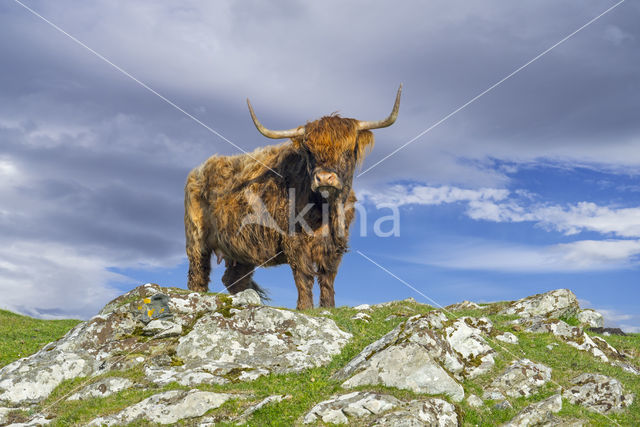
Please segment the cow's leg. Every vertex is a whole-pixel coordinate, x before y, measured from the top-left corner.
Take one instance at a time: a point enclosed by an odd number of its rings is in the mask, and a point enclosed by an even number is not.
[[[255,267],[256,265],[227,262],[227,266],[224,274],[222,278],[223,283],[230,294],[235,294],[245,290],[254,288],[254,282],[252,278]]]
[[[337,270],[328,271],[321,269],[318,274],[318,282],[320,289],[320,307],[335,307],[334,294],[334,282],[337,272]]]
[[[206,292],[208,288],[209,279],[211,267],[211,260],[212,248],[207,242],[209,230],[205,217],[205,203],[202,199],[202,188],[198,170],[194,170],[188,175],[185,190],[185,213],[184,217],[186,241],[186,250],[189,261],[188,284],[189,289],[200,292]]]
[[[312,290],[314,282],[314,275],[309,275],[301,271],[296,269],[292,269],[295,282],[298,292],[297,309],[302,310],[306,309],[313,308],[313,301]]]
[[[205,247],[197,248],[190,247],[187,252],[189,260],[188,283],[188,289],[200,292],[206,292],[208,289],[209,278],[211,269],[211,256],[212,250]]]
[[[203,222],[202,211],[199,200],[191,198],[187,191],[185,202],[185,220],[186,250],[189,261],[188,284],[189,289],[200,292],[206,292],[208,289],[209,278],[211,269],[211,262],[212,248],[208,245],[206,240],[207,234]]]

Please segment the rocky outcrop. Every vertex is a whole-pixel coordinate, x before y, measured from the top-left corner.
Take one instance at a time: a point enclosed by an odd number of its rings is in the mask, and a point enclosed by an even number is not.
[[[474,302],[473,302],[466,300],[462,301],[462,302],[450,305],[444,308],[448,311],[454,311],[473,310],[477,310],[485,308]]]
[[[321,422],[325,424],[334,424],[382,426],[420,426],[427,425],[452,427],[460,425],[459,416],[454,405],[441,399],[434,398],[404,402],[392,396],[373,392],[355,392],[351,393],[335,396],[314,406],[306,415],[303,420],[303,424],[317,424]]]
[[[506,427],[523,427],[543,425],[556,425],[561,423],[555,423],[553,414],[559,412],[562,408],[562,398],[559,393],[548,398],[530,405],[521,411],[510,421],[503,426]]]
[[[510,332],[506,332],[504,333],[496,336],[495,338],[500,341],[510,344],[517,344],[519,341],[517,337],[517,336]]]
[[[517,315],[521,317],[535,317],[539,316],[549,318],[559,318],[576,314],[580,309],[577,298],[574,293],[567,289],[559,289],[553,291],[541,294],[537,294],[508,304],[505,308],[500,311],[501,314],[510,315]]]
[[[73,394],[66,399],[70,401],[89,399],[99,397],[105,397],[129,388],[135,384],[130,380],[125,378],[113,377],[108,377],[97,381],[83,388],[79,391]]]
[[[529,397],[545,384],[551,379],[551,368],[533,362],[527,359],[524,359],[513,362],[502,374],[495,378],[482,397],[486,399],[500,400],[504,399],[503,395],[516,398],[521,397]]]
[[[195,389],[189,391],[177,390],[168,391],[154,395],[111,416],[97,418],[90,422],[88,426],[104,426],[123,425],[138,421],[148,421],[160,424],[173,424],[180,420],[203,416],[208,411],[219,407],[233,396],[229,394],[206,392]]]
[[[584,325],[585,327],[600,328],[604,326],[604,318],[602,314],[594,310],[590,309],[584,309],[577,314],[577,318],[581,325]]]
[[[330,424],[348,424],[350,419],[363,418],[371,418],[384,412],[403,404],[404,403],[392,396],[373,392],[355,392],[346,394],[335,396],[316,405],[308,412],[303,421],[306,424],[314,423],[320,421]]]
[[[627,411],[638,389],[625,373],[618,379],[588,372],[571,380],[556,370],[564,365],[554,363],[553,356],[579,350],[594,357],[589,363],[615,365],[609,370],[639,375],[637,354],[627,346],[622,353],[602,339],[557,317],[589,327],[600,323],[601,316],[592,310],[580,310],[574,294],[564,289],[511,302],[480,305],[466,301],[440,310],[408,300],[302,313],[263,305],[253,289],[235,295],[203,294],[149,284],[137,288],[107,304],[100,313],[35,354],[0,368],[0,424],[33,425],[64,422],[49,411],[51,399],[73,405],[99,407],[99,401],[129,400],[110,413],[95,413],[80,422],[89,425],[168,424],[211,426],[219,424],[265,423],[285,408],[297,408],[291,423],[316,425],[335,424],[381,426],[466,425],[465,414],[493,411],[519,411],[506,425],[579,425],[583,421],[559,418],[563,400],[603,414]],[[77,379],[73,389],[64,394],[55,389],[65,381]],[[353,335],[340,329],[334,320],[355,333],[366,332],[346,348]],[[544,363],[534,360],[545,345],[549,351]],[[275,385],[268,395],[264,391],[264,382],[273,379]],[[309,394],[299,393],[301,380],[308,382]],[[254,380],[266,375],[275,375],[247,385],[230,384]],[[322,396],[315,401],[294,401],[308,395]],[[495,369],[497,352],[506,367]],[[361,338],[373,334],[380,339],[366,342]],[[482,396],[465,395],[465,388]],[[285,388],[290,378],[295,387]],[[551,388],[557,393],[547,398]]]
[[[371,426],[380,427],[422,426],[455,427],[461,425],[461,421],[454,405],[444,400],[435,398],[423,400],[416,400],[409,402],[401,409],[388,413],[374,422]]]
[[[292,311],[262,306],[258,294],[250,289],[234,296],[202,294],[148,284],[137,288],[111,302],[95,317],[78,325],[57,342],[51,343],[35,354],[0,369],[0,403],[11,405],[23,405],[42,401],[63,381],[79,377],[90,377],[112,371],[120,371],[143,365],[148,381],[161,385],[175,381],[182,385],[191,386],[199,384],[249,380],[271,373],[293,372],[328,363],[350,339],[351,335],[340,330],[331,319],[310,316]],[[91,394],[102,389],[109,390],[110,385],[103,382],[87,393]]]
[[[417,393],[449,395],[454,401],[460,401],[464,396],[464,390],[458,381],[467,378],[472,378],[490,370],[494,364],[494,351],[488,344],[482,335],[491,331],[492,325],[488,318],[479,319],[461,318],[450,322],[441,311],[433,311],[423,316],[414,316],[401,324],[379,340],[368,346],[342,369],[334,375],[335,379],[345,380],[342,386],[348,388],[366,385],[382,385],[411,390]]]
[[[636,375],[640,375],[640,370],[633,365],[628,363],[626,355],[620,352],[600,337],[588,335],[584,330],[579,327],[571,326],[562,320],[554,319],[546,319],[538,317],[527,319],[518,319],[514,323],[525,326],[525,331],[536,333],[549,333],[560,339],[569,345],[579,350],[587,352],[604,362],[608,362],[614,366],[618,366],[627,371]]]
[[[619,412],[629,407],[633,402],[634,396],[630,394],[625,393],[620,382],[616,379],[599,374],[585,373],[575,378],[571,381],[574,385],[570,388],[564,391],[563,397],[572,403],[581,405],[590,410],[605,414],[612,412]]]
[[[350,335],[340,330],[331,319],[309,316],[291,311],[262,306],[256,306],[233,312],[233,316],[215,315],[201,318],[187,335],[178,339],[174,360],[179,360],[180,366],[173,366],[174,362],[168,358],[152,360],[145,369],[147,379],[160,385],[164,385],[174,381],[190,387],[200,383],[221,384],[234,380],[251,380],[270,373],[285,373],[299,371],[327,363],[336,355],[349,339]]]

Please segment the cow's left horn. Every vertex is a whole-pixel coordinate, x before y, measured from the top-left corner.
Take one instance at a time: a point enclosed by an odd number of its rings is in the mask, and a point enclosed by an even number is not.
[[[252,119],[256,127],[260,133],[269,138],[277,139],[288,138],[299,136],[303,135],[305,130],[303,126],[287,130],[272,130],[268,129],[261,124],[258,120],[254,112],[249,99],[247,99],[247,102]]]
[[[374,129],[387,127],[391,125],[396,121],[398,114],[399,108],[402,89],[402,84],[400,84],[396,97],[395,102],[393,109],[391,113],[386,119],[377,121],[358,121],[358,129],[361,130]]]

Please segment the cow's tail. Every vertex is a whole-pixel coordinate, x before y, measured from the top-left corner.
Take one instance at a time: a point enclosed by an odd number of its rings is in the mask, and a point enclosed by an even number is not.
[[[258,294],[263,302],[270,301],[271,299],[268,295],[267,291],[261,287],[253,280],[251,280],[251,289],[255,290]]]

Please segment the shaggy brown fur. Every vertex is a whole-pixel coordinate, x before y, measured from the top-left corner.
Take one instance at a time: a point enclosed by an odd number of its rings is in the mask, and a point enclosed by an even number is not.
[[[347,249],[348,229],[354,217],[355,195],[351,187],[356,164],[362,161],[366,150],[372,148],[374,141],[373,135],[369,130],[358,131],[357,120],[333,115],[305,124],[305,134],[281,144],[258,149],[247,155],[225,156],[212,156],[188,175],[185,191],[185,214],[186,248],[190,264],[188,276],[188,289],[207,292],[213,253],[227,264],[222,280],[229,292],[233,293],[252,288],[265,295],[252,278],[254,267],[290,264],[298,291],[297,309],[313,308],[312,287],[316,276],[320,287],[320,306],[334,307],[334,280],[343,254]],[[313,175],[317,170],[334,172],[341,181],[341,189],[329,192],[326,198],[310,189]],[[291,191],[295,192],[295,206],[291,207],[294,217],[301,213],[309,229],[296,222],[294,230],[289,229],[290,216],[289,197]],[[260,206],[264,207],[275,223],[256,223]]]

